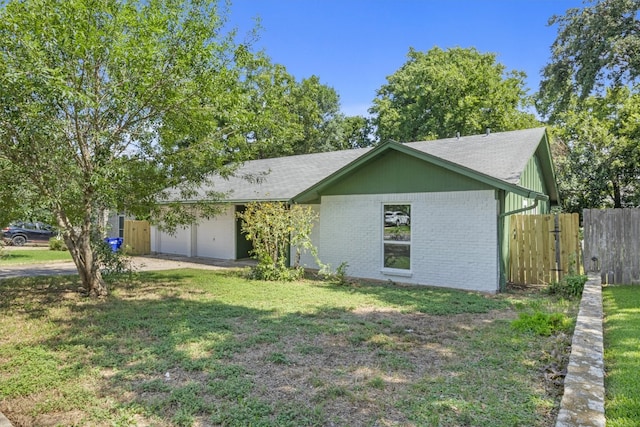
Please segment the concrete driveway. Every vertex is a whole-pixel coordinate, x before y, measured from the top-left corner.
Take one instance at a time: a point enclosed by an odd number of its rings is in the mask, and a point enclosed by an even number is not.
[[[237,268],[254,265],[256,261],[250,260],[245,260],[233,261],[194,257],[190,258],[182,256],[164,255],[154,255],[152,256],[138,256],[132,257],[132,262],[134,270],[143,271],[155,271],[184,268],[209,269]],[[12,265],[0,267],[0,280],[4,278],[55,275],[66,275],[77,274],[77,270],[73,262],[55,262],[43,264],[21,265]]]

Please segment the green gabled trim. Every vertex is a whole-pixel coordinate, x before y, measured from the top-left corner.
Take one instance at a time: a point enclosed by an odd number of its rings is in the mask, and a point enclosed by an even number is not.
[[[296,203],[307,203],[319,200],[321,192],[329,187],[365,164],[371,161],[389,150],[394,150],[469,178],[495,188],[518,194],[531,199],[538,198],[544,199],[548,196],[501,180],[476,171],[396,142],[389,141],[379,145],[372,150],[320,181],[306,190],[293,197],[292,201]]]
[[[555,205],[560,205],[559,192],[557,185],[555,170],[551,153],[549,137],[546,128],[545,130],[543,140],[538,145],[535,154],[538,158],[542,172],[542,180],[544,181],[551,203]]]
[[[396,150],[387,150],[358,168],[322,190],[322,196],[335,195],[379,194],[406,193],[422,193],[468,191],[492,190],[493,187],[436,165],[427,163],[420,159],[407,155]]]

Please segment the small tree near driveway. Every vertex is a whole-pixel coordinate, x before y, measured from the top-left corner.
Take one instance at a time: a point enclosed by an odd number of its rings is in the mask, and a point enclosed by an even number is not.
[[[253,255],[259,261],[254,271],[255,278],[263,280],[293,280],[302,276],[304,271],[300,264],[301,252],[308,251],[317,259],[317,253],[311,241],[311,231],[319,216],[311,208],[298,205],[289,206],[282,202],[256,202],[247,204],[245,212],[238,213],[238,217],[243,221],[242,230],[246,237],[253,245]],[[290,269],[288,265],[288,255],[294,255],[294,265]],[[295,249],[295,254],[289,254],[290,247]]]
[[[89,294],[99,296],[108,294],[95,249],[96,224],[104,211],[124,211],[136,215],[159,214],[158,201],[169,199],[167,188],[179,199],[192,199],[195,191],[211,173],[230,174],[229,166],[243,160],[247,136],[254,118],[247,104],[250,100],[245,65],[252,56],[245,46],[235,44],[233,32],[225,33],[226,22],[221,3],[208,0],[11,0],[0,2],[0,183],[0,201],[23,205],[42,205],[55,219],[77,267],[83,286]],[[177,203],[161,211],[167,215],[163,223],[169,226],[192,222],[196,209],[189,211]]]

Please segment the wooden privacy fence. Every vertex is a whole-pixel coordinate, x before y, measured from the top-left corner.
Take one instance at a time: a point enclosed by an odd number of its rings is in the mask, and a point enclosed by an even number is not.
[[[126,220],[124,225],[124,235],[123,242],[132,255],[145,255],[151,253],[150,244],[150,225],[148,221]]]
[[[510,217],[509,238],[509,275],[508,280],[513,283],[524,284],[548,284],[561,279],[563,275],[571,271],[578,271],[581,265],[581,245],[579,231],[579,214],[515,215]]]
[[[601,272],[602,284],[640,284],[640,209],[634,208],[626,208],[624,209],[609,209],[605,210],[587,209],[583,211],[584,235],[584,265],[585,271]]]

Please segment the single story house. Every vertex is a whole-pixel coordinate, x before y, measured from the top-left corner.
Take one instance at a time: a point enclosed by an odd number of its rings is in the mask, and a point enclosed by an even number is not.
[[[516,213],[548,213],[552,205],[558,204],[558,193],[546,128],[531,129],[410,143],[385,142],[375,147],[251,161],[244,163],[230,179],[214,178],[213,187],[201,188],[201,196],[213,189],[228,194],[224,213],[169,234],[152,227],[150,248],[155,252],[224,259],[239,259],[247,257],[251,247],[242,234],[240,223],[235,214],[252,201],[275,201],[311,205],[320,216],[312,237],[321,261],[334,267],[347,263],[347,275],[354,277],[495,293],[505,284],[509,240],[506,234],[509,216]],[[303,257],[304,264],[311,268],[317,267],[312,257]]]

